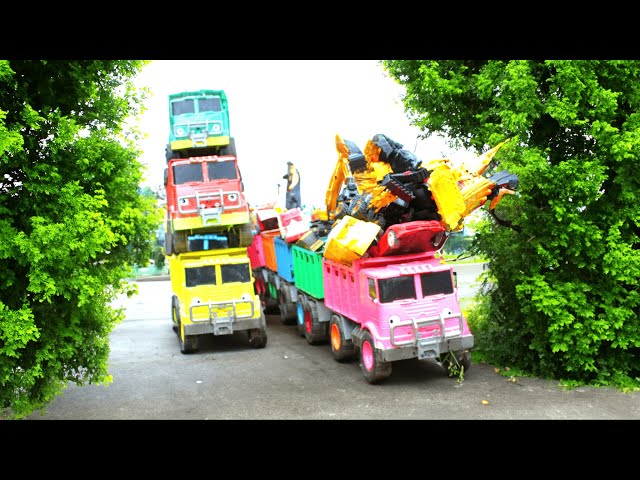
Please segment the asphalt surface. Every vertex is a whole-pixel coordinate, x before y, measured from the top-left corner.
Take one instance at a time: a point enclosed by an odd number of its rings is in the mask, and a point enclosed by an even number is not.
[[[57,420],[621,420],[640,419],[640,392],[624,393],[614,389],[584,387],[566,390],[555,381],[537,378],[505,377],[496,373],[494,365],[474,363],[462,380],[448,377],[444,369],[434,361],[407,360],[393,363],[393,375],[378,385],[367,384],[357,362],[341,363],[334,361],[328,345],[310,345],[298,334],[295,326],[281,324],[279,315],[267,315],[268,345],[262,349],[252,349],[244,331],[230,335],[201,337],[199,352],[188,355],[181,354],[170,316],[171,287],[167,278],[155,281],[138,281],[139,294],[131,299],[121,298],[115,304],[126,309],[126,319],[112,331],[109,367],[114,382],[109,385],[80,387],[70,384],[64,394],[53,400],[43,415],[36,411],[26,421]],[[459,265],[458,282],[468,295],[474,293],[474,280],[480,269]]]

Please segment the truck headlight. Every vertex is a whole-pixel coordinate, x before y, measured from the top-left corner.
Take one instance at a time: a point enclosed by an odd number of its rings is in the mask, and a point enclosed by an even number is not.
[[[221,124],[217,123],[213,123],[215,124],[212,124],[211,129],[212,133],[217,134],[221,133],[222,129],[222,128]]]
[[[388,320],[389,325],[393,325],[394,323],[398,323],[400,320],[399,316],[395,315],[391,315]]]
[[[186,129],[183,127],[176,127],[175,132],[176,136],[186,136]]]
[[[394,230],[390,230],[387,238],[388,244],[390,248],[395,248],[398,244],[398,239]]]

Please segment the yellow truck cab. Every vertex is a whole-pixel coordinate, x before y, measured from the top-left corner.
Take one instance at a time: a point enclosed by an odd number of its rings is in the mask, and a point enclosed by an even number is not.
[[[200,251],[192,251],[170,256],[169,263],[172,292],[172,319],[180,341],[180,349],[183,354],[192,353],[198,350],[198,336],[203,334],[224,335],[231,334],[237,331],[247,331],[250,345],[255,348],[262,348],[266,346],[267,338],[265,317],[260,300],[254,289],[254,279],[246,248],[230,248]]]

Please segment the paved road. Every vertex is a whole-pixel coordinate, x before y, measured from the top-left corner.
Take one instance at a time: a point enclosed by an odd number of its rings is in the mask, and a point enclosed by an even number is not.
[[[28,420],[116,420],[120,419],[189,420],[248,420],[340,420],[344,419],[457,420],[483,419],[488,420],[640,419],[640,391],[627,394],[608,388],[580,388],[566,391],[557,382],[535,378],[517,378],[513,381],[495,373],[492,365],[475,363],[461,382],[447,376],[442,367],[433,361],[408,360],[394,363],[392,376],[380,385],[369,385],[364,379],[356,361],[342,364],[333,359],[328,345],[311,346],[297,334],[295,327],[281,324],[279,316],[267,316],[268,342],[265,349],[250,348],[244,331],[230,336],[205,337],[197,354],[182,355],[170,319],[170,283],[165,280],[138,282],[140,295],[129,299],[121,299],[120,304],[126,308],[126,319],[112,331],[109,368],[114,380],[110,386],[70,386],[64,394],[53,401],[44,417],[35,412]],[[459,284],[472,286],[474,282],[465,276],[473,267],[458,266]]]

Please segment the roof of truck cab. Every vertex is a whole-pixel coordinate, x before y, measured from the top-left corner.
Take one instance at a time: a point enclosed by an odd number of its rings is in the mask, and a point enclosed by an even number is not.
[[[398,276],[419,274],[451,270],[451,266],[447,264],[441,263],[440,259],[432,258],[433,259],[398,264],[394,264],[382,266],[365,267],[360,269],[360,272],[372,278],[380,279],[398,277]]]

